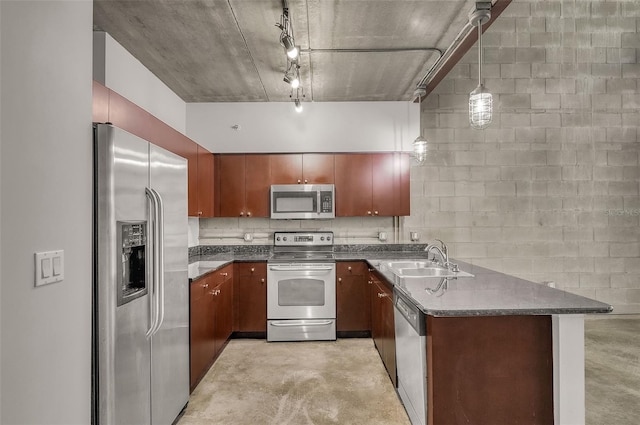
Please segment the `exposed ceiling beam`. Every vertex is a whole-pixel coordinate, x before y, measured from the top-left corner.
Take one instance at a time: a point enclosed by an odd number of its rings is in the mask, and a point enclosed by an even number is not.
[[[444,55],[442,64],[437,64],[438,69],[425,83],[425,88],[426,92],[422,99],[423,100],[429,95],[478,40],[478,32],[475,27],[471,27],[469,31],[451,52],[446,51]],[[482,26],[483,34],[501,14],[513,0],[496,0],[491,7],[491,17],[487,23]],[[413,103],[417,103],[419,99],[415,98]]]

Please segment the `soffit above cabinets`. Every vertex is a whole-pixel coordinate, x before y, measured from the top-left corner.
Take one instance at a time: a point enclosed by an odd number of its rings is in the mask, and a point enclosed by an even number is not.
[[[290,100],[291,89],[283,80],[286,58],[279,40],[280,31],[275,25],[280,19],[283,9],[283,0],[94,0],[94,28],[108,33],[186,102],[261,102]],[[307,101],[392,101],[411,100],[416,86],[439,57],[439,53],[434,51],[337,52],[336,49],[384,49],[435,48],[445,51],[468,22],[468,14],[474,7],[475,1],[461,0],[288,0],[289,15],[296,42],[301,48],[300,65],[301,83]]]

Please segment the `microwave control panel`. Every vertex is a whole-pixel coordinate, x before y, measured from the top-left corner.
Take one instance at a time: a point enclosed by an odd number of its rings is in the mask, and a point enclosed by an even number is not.
[[[320,194],[321,203],[320,208],[320,213],[331,213],[333,210],[333,192],[329,191],[321,191]]]

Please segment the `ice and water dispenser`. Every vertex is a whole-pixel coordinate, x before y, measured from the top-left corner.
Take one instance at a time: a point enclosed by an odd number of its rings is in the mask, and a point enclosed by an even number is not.
[[[138,222],[118,222],[118,246],[120,251],[118,266],[117,305],[120,306],[147,294],[147,261],[146,257],[147,241],[147,221],[140,221]]]

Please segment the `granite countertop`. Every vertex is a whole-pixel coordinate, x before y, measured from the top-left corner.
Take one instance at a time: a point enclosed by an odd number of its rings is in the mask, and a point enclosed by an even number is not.
[[[610,305],[584,297],[457,260],[451,260],[458,264],[461,270],[473,274],[475,277],[460,277],[447,279],[430,277],[414,278],[401,278],[392,273],[385,264],[390,261],[413,259],[422,260],[426,258],[423,251],[413,250],[392,251],[388,249],[370,250],[350,249],[346,248],[335,252],[336,261],[366,261],[382,275],[395,289],[408,297],[426,314],[434,316],[475,316],[607,313],[613,311]],[[206,252],[190,257],[189,272],[189,279],[194,280],[233,262],[259,262],[268,260],[272,253],[263,249],[253,251],[235,252]],[[427,292],[426,288],[439,289],[432,293]]]
[[[394,289],[401,292],[412,300],[425,314],[443,317],[513,315],[585,314],[590,313],[607,313],[612,311],[612,307],[607,304],[561,290],[515,277],[460,261],[451,260],[459,265],[460,270],[473,274],[475,277],[439,278],[401,278],[392,273],[386,265],[389,259],[368,259],[369,263],[393,285]],[[431,293],[425,289],[431,289]]]

